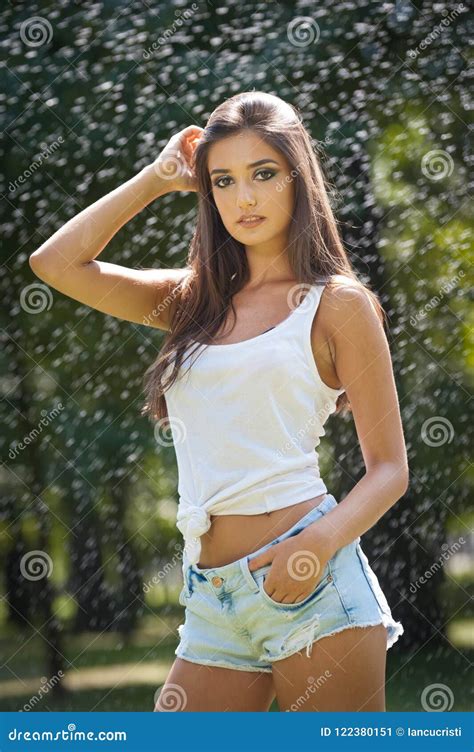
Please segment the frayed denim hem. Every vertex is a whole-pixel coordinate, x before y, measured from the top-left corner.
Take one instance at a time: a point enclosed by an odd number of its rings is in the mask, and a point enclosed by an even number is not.
[[[341,632],[348,629],[361,628],[383,624],[387,630],[387,650],[393,645],[404,632],[403,625],[384,614],[382,618],[376,621],[344,625],[320,635],[313,639],[312,634],[307,642],[303,641],[300,647],[293,646],[283,653],[273,657],[266,656],[267,660],[274,663],[289,657],[301,651],[306,647],[306,655],[310,658],[313,644],[321,639]]]
[[[388,630],[387,643],[387,650],[395,643],[404,632],[404,628],[401,622],[397,622],[391,618],[384,616],[383,623]]]
[[[207,666],[252,672],[262,672],[271,673],[271,667],[268,668],[251,666],[237,665],[229,664],[222,662],[213,661],[205,659],[191,658],[179,653],[174,653],[177,657],[190,662]]]

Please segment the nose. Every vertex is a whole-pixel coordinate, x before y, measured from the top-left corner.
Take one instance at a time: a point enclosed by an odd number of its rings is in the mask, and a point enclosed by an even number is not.
[[[239,193],[238,200],[238,204],[239,208],[244,209],[249,207],[253,207],[256,205],[256,201],[249,188],[244,186]]]

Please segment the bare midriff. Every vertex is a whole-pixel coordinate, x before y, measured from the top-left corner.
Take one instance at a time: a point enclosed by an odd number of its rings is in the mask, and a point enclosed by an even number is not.
[[[270,512],[252,515],[211,515],[211,525],[208,531],[201,536],[201,552],[198,564],[199,568],[206,568],[223,566],[239,559],[259,549],[289,529],[312,509],[320,504],[326,495],[324,493],[316,497],[279,509]]]

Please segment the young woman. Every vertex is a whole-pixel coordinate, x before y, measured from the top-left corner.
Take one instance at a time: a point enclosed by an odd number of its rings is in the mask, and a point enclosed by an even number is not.
[[[173,137],[154,163],[73,218],[30,257],[31,267],[40,278],[64,293],[105,313],[162,329],[168,333],[158,359],[147,371],[145,413],[171,428],[178,462],[179,498],[177,524],[184,537],[182,605],[186,608],[175,659],[154,709],[194,711],[266,711],[276,696],[280,710],[385,711],[385,653],[404,631],[394,618],[359,540],[406,491],[408,482],[407,458],[389,349],[383,326],[383,311],[376,295],[359,281],[342,246],[317,157],[296,109],[274,95],[248,91],[226,100],[212,114],[205,129],[190,125]],[[116,232],[152,200],[172,190],[198,192],[198,217],[186,265],[183,269],[135,270],[95,260]],[[317,450],[329,414],[352,411],[367,471],[339,504],[320,478]]]

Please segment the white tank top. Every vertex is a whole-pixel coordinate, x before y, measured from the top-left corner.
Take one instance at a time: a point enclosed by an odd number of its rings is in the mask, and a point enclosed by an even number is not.
[[[201,550],[200,537],[210,528],[210,515],[233,514],[250,515],[268,512],[298,503],[328,491],[320,475],[316,448],[325,432],[323,427],[329,415],[335,411],[337,398],[345,389],[332,389],[321,380],[315,363],[311,345],[311,326],[325,285],[307,285],[303,301],[282,322],[261,334],[241,342],[219,345],[201,345],[192,353],[190,372],[186,360],[191,344],[186,351],[177,381],[164,392],[178,467],[178,510],[176,523],[184,538],[183,563],[198,563]]]

